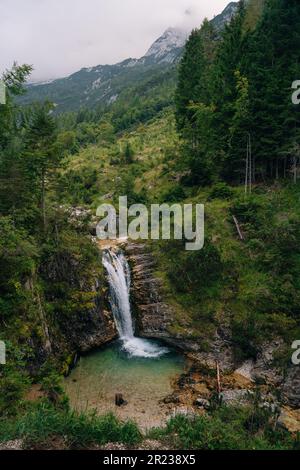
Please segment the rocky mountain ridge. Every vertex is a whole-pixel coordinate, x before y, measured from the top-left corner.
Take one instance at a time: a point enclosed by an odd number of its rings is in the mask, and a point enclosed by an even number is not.
[[[57,113],[68,111],[76,111],[82,108],[94,108],[98,106],[107,107],[116,102],[121,94],[130,87],[138,85],[151,76],[159,77],[173,68],[176,74],[175,67],[181,57],[186,40],[189,32],[179,28],[168,28],[150,47],[146,54],[140,58],[129,58],[112,65],[99,65],[92,67],[86,67],[64,78],[38,83],[30,84],[27,89],[27,93],[19,100],[21,104],[28,104],[38,101],[49,100],[55,104]],[[238,2],[231,2],[222,13],[211,20],[213,24],[219,32],[229,22],[236,11]]]

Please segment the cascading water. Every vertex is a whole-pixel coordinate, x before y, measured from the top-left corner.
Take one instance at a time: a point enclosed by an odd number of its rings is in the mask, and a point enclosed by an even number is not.
[[[166,347],[161,347],[149,340],[135,337],[131,313],[130,302],[130,271],[128,263],[124,254],[120,251],[106,250],[103,254],[103,264],[107,272],[110,289],[110,302],[116,325],[123,348],[130,356],[152,358],[159,357],[170,351]]]

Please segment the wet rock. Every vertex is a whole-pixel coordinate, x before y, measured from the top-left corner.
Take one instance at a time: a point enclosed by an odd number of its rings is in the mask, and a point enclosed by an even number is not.
[[[209,410],[210,408],[210,402],[208,400],[201,398],[197,398],[193,403],[195,407],[206,409],[204,410]]]
[[[235,377],[242,382],[250,383],[254,382],[253,378],[254,360],[250,359],[246,361],[237,369],[234,372]]]
[[[290,366],[287,372],[285,380],[283,386],[282,390],[283,398],[283,402],[289,405],[294,408],[300,408],[300,366]]]
[[[155,261],[152,255],[143,244],[136,243],[129,243],[124,246],[131,268],[132,276],[132,283],[131,296],[134,311],[137,313],[137,325],[138,331],[141,336],[149,337],[164,338],[168,335],[167,331],[172,319],[173,313],[171,307],[164,302],[162,296],[162,285],[160,280],[156,278],[153,273],[155,268]]]
[[[180,403],[180,396],[174,393],[167,396],[163,399],[163,403],[166,404],[176,404]]]
[[[223,404],[234,405],[240,405],[244,404],[250,400],[252,393],[247,389],[240,389],[234,390],[236,389],[233,389],[229,390],[225,390],[221,392],[220,396]]]
[[[67,285],[70,292],[74,291],[78,297],[87,295],[89,300],[84,307],[68,309],[68,314],[59,314],[55,312],[49,317],[43,307],[44,299],[36,298],[40,316],[40,323],[43,329],[42,337],[35,335],[28,339],[28,345],[35,353],[34,357],[28,364],[28,370],[32,376],[38,375],[40,367],[49,357],[58,358],[61,364],[61,372],[66,376],[75,364],[78,357],[77,353],[84,353],[101,346],[116,338],[117,332],[112,313],[108,308],[108,286],[103,278],[101,266],[90,271],[84,272],[80,271],[77,257],[71,252],[66,252],[63,257],[52,257],[40,267],[40,273],[43,278],[47,279],[49,283]],[[34,284],[34,278],[27,281],[27,286],[34,294],[38,290]],[[46,347],[48,342],[52,348]]]
[[[284,345],[283,341],[279,338],[272,341],[273,342],[264,343],[261,348],[251,372],[251,374],[254,380],[259,383],[265,383],[274,385],[279,386],[283,381],[283,371],[279,368],[274,365],[274,357],[275,353],[281,350]]]

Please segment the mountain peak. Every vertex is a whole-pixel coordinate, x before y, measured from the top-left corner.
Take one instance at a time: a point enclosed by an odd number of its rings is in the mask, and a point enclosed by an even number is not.
[[[182,56],[185,43],[190,32],[178,27],[169,27],[151,46],[145,55],[140,58],[129,58],[113,65],[99,65],[94,67],[84,68],[68,77],[55,80],[49,83],[30,85],[27,94],[18,101],[25,104],[46,99],[55,102],[58,107],[56,112],[71,111],[86,107],[91,108],[97,105],[109,105],[115,102],[121,93],[129,87],[139,84],[142,77],[146,77],[150,69],[157,74],[163,73],[173,64],[177,64]],[[238,6],[238,2],[231,2],[220,15],[217,16],[211,21],[219,32],[227,24],[235,13]]]
[[[187,33],[183,30],[179,28],[171,27],[164,32],[162,36],[157,39],[151,46],[145,55],[145,57],[152,57],[157,61],[172,62],[174,59],[174,52],[183,47],[186,41],[187,37]]]
[[[217,31],[224,29],[225,25],[228,24],[236,13],[238,8],[239,2],[230,2],[220,14],[214,17],[211,21],[211,22]]]

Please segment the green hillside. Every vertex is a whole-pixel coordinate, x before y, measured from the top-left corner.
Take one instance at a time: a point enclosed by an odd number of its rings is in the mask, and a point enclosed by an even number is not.
[[[224,26],[222,31],[207,20],[189,36],[180,63],[139,64],[109,77],[119,98],[97,105],[101,86],[88,95],[92,106],[78,107],[87,73],[97,80],[95,70],[78,72],[70,86],[65,81],[55,83],[49,96],[65,113],[56,113],[52,102],[30,104],[33,94],[22,97],[31,68],[17,65],[3,76],[7,89],[7,104],[0,107],[0,340],[7,344],[8,365],[0,368],[0,442],[20,438],[26,448],[98,448],[109,442],[121,443],[132,448],[151,438],[171,449],[299,449],[298,418],[292,421],[293,428],[278,423],[282,410],[299,413],[299,371],[291,362],[291,343],[300,337],[300,264],[299,107],[291,103],[291,84],[299,76],[300,6],[297,0],[252,1],[228,5],[235,14]],[[127,195],[129,203],[205,204],[205,243],[202,250],[185,251],[185,240],[147,240],[142,242],[154,258],[153,279],[160,281],[162,301],[173,311],[164,338],[174,344],[193,361],[190,372],[179,378],[178,387],[189,395],[193,372],[204,377],[210,393],[209,403],[200,409],[192,400],[194,416],[179,414],[167,422],[164,428],[142,433],[132,421],[122,422],[112,415],[102,416],[72,410],[61,384],[78,359],[78,355],[106,345],[118,336],[108,300],[108,285],[95,237],[94,216],[100,203],[118,204],[118,197]],[[251,393],[247,404],[225,405],[216,386],[219,364],[216,332],[219,340],[233,351],[235,370],[222,369],[222,381],[230,380],[238,367],[258,362],[265,352],[272,357],[263,364],[268,373],[236,388]],[[213,360],[212,368],[194,357],[209,352]],[[34,96],[39,100],[46,96],[38,86]],[[40,395],[32,399],[37,383]],[[272,397],[272,407],[264,397]]]

